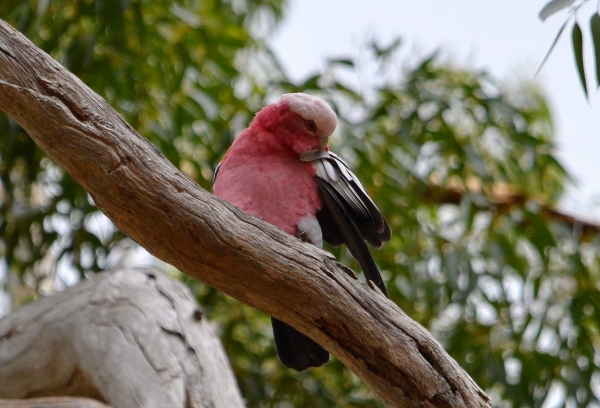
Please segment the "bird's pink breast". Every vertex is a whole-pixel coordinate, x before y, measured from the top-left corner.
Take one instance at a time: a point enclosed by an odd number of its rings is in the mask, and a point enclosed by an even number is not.
[[[297,223],[306,216],[314,216],[321,207],[321,202],[315,177],[315,170],[312,164],[301,162],[297,157],[279,155],[256,157],[249,156],[234,149],[228,153],[221,165],[214,188],[216,195],[246,212],[254,215],[292,235],[297,235]]]

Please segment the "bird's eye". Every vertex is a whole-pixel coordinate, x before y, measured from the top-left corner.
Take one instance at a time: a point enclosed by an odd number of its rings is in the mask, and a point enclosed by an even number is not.
[[[317,126],[315,122],[312,120],[307,120],[306,122],[306,126],[308,130],[313,132],[317,130]]]

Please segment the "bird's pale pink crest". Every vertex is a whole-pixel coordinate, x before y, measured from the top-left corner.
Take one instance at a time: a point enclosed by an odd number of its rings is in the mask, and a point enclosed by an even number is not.
[[[280,142],[290,148],[292,153],[299,154],[307,150],[326,148],[329,138],[337,126],[337,119],[335,114],[328,104],[319,98],[303,93],[292,93],[283,95],[279,101],[266,107],[257,114],[250,127],[259,131],[264,130],[266,135],[272,135]]]

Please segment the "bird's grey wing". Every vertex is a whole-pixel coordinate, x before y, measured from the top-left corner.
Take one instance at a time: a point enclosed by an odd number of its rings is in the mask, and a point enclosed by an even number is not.
[[[387,222],[377,207],[370,198],[357,178],[337,155],[330,153],[328,157],[321,157],[313,161],[317,171],[317,179],[323,202],[323,208],[317,215],[323,234],[323,239],[333,245],[339,245],[344,242],[360,265],[368,280],[371,280],[386,296],[387,293],[378,269],[371,256],[365,240],[374,246],[379,247],[391,238],[391,231]]]
[[[317,177],[328,184],[338,197],[344,209],[354,221],[363,237],[377,249],[391,238],[391,231],[389,226],[383,215],[371,199],[356,176],[350,170],[340,157],[333,153],[329,152],[329,157],[317,159],[313,162],[317,170]]]

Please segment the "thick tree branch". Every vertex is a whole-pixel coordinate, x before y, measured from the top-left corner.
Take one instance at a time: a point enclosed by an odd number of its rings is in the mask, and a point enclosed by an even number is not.
[[[137,133],[97,95],[6,23],[0,22],[0,109],[12,116],[53,160],[70,174],[90,193],[98,207],[124,232],[157,257],[175,266],[185,273],[293,326],[310,335],[363,379],[378,395],[387,406],[437,406],[442,407],[489,406],[489,399],[424,328],[410,319],[393,303],[354,278],[328,254],[301,242],[219,200],[199,187],[168,162],[155,147]]]
[[[109,406],[92,399],[76,397],[48,397],[46,398],[38,398],[23,400],[0,400],[0,408],[110,408]]]
[[[28,304],[0,320],[0,398],[16,399],[65,395],[92,398],[115,407],[155,407],[192,408],[215,407],[227,408],[244,406],[232,372],[220,343],[210,324],[203,319],[194,299],[185,286],[154,270],[132,269],[101,273],[57,295]],[[105,406],[86,399],[45,398],[28,400],[29,406],[66,407],[96,407]],[[0,407],[19,406],[15,401],[0,400]]]

